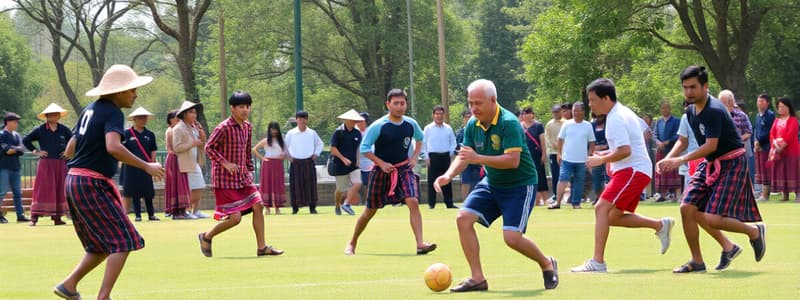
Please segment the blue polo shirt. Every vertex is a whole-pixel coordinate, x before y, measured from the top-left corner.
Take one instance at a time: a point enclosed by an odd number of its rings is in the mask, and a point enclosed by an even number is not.
[[[773,111],[768,109],[762,114],[756,114],[755,123],[753,127],[755,139],[754,140],[759,142],[762,151],[769,151],[771,146],[770,139],[770,131],[775,119],[775,115]]]
[[[25,150],[21,142],[22,139],[17,132],[12,132],[4,129],[0,131],[0,169],[6,169],[16,171],[20,170],[21,166],[19,156],[23,155]],[[16,153],[11,155],[5,154],[11,149],[15,149]]]
[[[368,127],[366,135],[363,139],[360,148],[361,153],[372,153],[382,160],[393,165],[409,159],[409,151],[412,141],[422,141],[424,136],[423,132],[416,121],[410,117],[404,116],[401,122],[395,124],[389,120],[388,114],[375,121]]]
[[[73,130],[73,135],[77,142],[75,155],[68,163],[68,168],[84,168],[93,170],[109,178],[113,177],[117,170],[117,161],[112,155],[107,152],[106,146],[105,133],[117,132],[122,140],[124,136],[124,117],[122,111],[109,100],[101,98],[89,104],[82,113],[77,124]]]

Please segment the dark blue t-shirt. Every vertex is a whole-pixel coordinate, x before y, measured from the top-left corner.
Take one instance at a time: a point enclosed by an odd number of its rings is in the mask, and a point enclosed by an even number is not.
[[[131,127],[125,130],[123,138],[123,145],[133,154],[144,161],[148,161],[147,156],[148,158],[153,151],[157,151],[157,144],[155,134],[151,131],[146,128],[140,133],[134,129],[132,130],[136,135],[136,137],[141,144],[141,148],[131,133],[131,129],[134,127]],[[142,153],[142,148],[146,151],[147,157]]]
[[[358,161],[357,158],[360,144],[362,139],[361,132],[355,127],[351,130],[346,130],[345,126],[342,125],[336,129],[331,138],[330,143],[330,147],[336,147],[341,154],[353,163],[349,166],[345,166],[343,163],[338,157],[334,157],[334,167],[339,174],[347,174],[359,168],[356,165]]]
[[[22,139],[17,132],[11,132],[4,129],[0,131],[0,169],[7,169],[17,171],[21,169],[19,156],[23,155],[25,150],[21,143]],[[6,153],[11,149],[15,149],[16,153],[10,155]]]
[[[111,132],[117,132],[120,136],[120,138],[124,137],[124,117],[122,111],[110,101],[105,99],[99,99],[87,106],[81,114],[78,123],[73,130],[74,137],[77,141],[75,155],[68,163],[68,168],[84,168],[93,170],[109,178],[113,177],[117,170],[117,161],[112,155],[108,153],[106,147],[105,134]]]
[[[363,153],[373,152],[377,157],[386,162],[392,164],[396,164],[409,159],[409,150],[412,141],[422,141],[424,134],[416,121],[411,118],[404,116],[402,121],[398,124],[391,122],[387,116],[384,116],[370,125],[360,147],[360,152]],[[374,152],[372,149],[374,144]]]
[[[50,130],[46,123],[36,127],[36,128],[23,138],[23,143],[28,149],[33,150],[37,149],[32,142],[38,141],[40,150],[47,151],[47,158],[59,159],[64,151],[67,143],[72,136],[72,132],[65,126],[59,123],[55,131]]]
[[[595,146],[605,146],[608,144],[607,141],[605,134],[605,127],[604,125],[602,129],[597,127],[597,122],[596,120],[591,123],[592,125],[595,137]]]
[[[726,107],[719,101],[711,96],[708,96],[707,104],[698,115],[695,110],[696,106],[693,104],[687,108],[687,118],[691,128],[699,146],[705,145],[706,138],[718,138],[717,149],[713,152],[706,156],[707,161],[711,161],[724,154],[731,151],[744,146],[741,138]]]

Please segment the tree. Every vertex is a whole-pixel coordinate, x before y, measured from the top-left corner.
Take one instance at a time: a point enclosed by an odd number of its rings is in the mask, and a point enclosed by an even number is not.
[[[479,43],[478,57],[475,61],[476,71],[482,77],[494,81],[498,91],[498,101],[504,107],[512,109],[516,106],[516,101],[527,98],[529,85],[523,81],[524,71],[523,65],[516,53],[523,36],[517,31],[512,31],[509,27],[515,24],[513,18],[504,10],[516,8],[519,2],[515,0],[504,0],[502,1],[484,1],[478,10],[480,23],[478,31]]]
[[[52,50],[51,59],[56,69],[60,85],[75,112],[80,112],[83,108],[72,86],[68,80],[64,66],[71,57],[73,51],[77,51],[86,63],[90,67],[93,85],[98,84],[105,70],[106,60],[106,49],[109,37],[115,29],[113,25],[117,21],[133,7],[130,3],[122,7],[118,7],[118,1],[110,0],[97,1],[31,0],[13,0],[19,10],[23,11],[28,17],[45,26],[51,38],[51,46]]]
[[[30,111],[31,105],[28,105],[39,91],[39,87],[32,79],[31,58],[31,54],[23,38],[15,34],[12,24],[7,14],[0,14],[0,107],[6,111],[12,111],[24,116]]]
[[[189,0],[175,0],[174,3],[167,4],[153,0],[145,0],[141,1],[150,9],[151,16],[159,29],[178,43],[178,50],[172,53],[176,60],[181,79],[185,97],[188,100],[197,103],[201,102],[199,98],[196,79],[195,66],[199,28],[205,14],[208,10],[211,2],[210,0],[204,0],[192,1],[194,5],[191,5]],[[198,110],[198,119],[206,129],[208,128],[206,117],[203,110]],[[175,19],[164,10],[162,6],[168,6],[173,9],[176,15],[177,19]],[[170,20],[174,24],[167,24]]]

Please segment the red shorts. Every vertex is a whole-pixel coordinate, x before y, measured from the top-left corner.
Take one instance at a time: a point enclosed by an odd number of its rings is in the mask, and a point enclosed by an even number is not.
[[[634,172],[633,168],[626,168],[617,171],[612,174],[609,182],[606,186],[600,198],[603,201],[608,201],[615,205],[618,209],[630,212],[634,212],[639,203],[641,194],[646,186],[650,183],[650,177],[641,172]]]

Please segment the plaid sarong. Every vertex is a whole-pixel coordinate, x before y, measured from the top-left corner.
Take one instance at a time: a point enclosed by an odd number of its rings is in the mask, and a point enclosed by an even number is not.
[[[711,166],[706,160],[697,165],[697,170],[693,175],[685,192],[683,202],[697,207],[702,212],[738,219],[743,222],[758,222],[762,220],[754,197],[748,169],[746,156],[742,155],[735,158],[720,161],[719,177],[711,186],[706,183],[707,169]]]

